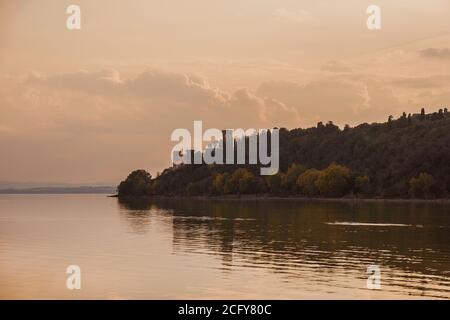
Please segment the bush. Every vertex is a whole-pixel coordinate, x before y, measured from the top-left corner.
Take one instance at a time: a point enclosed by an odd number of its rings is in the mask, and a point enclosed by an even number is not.
[[[418,176],[411,179],[409,183],[410,185],[410,192],[413,197],[421,197],[428,198],[430,195],[431,188],[433,187],[434,181],[433,177],[430,174],[421,172]]]
[[[319,195],[319,191],[316,183],[319,177],[320,173],[321,172],[315,169],[309,169],[306,171],[298,177],[297,184],[302,194],[308,196],[317,196]]]
[[[127,178],[119,184],[118,189],[118,196],[141,196],[150,195],[152,190],[152,185],[151,174],[144,170],[135,170],[129,174]]]
[[[321,195],[328,197],[341,197],[345,195],[349,192],[350,188],[349,180],[350,174],[349,169],[343,166],[338,165],[333,163],[328,167],[320,172],[319,176],[316,182],[317,187]]]
[[[361,194],[366,195],[369,193],[370,185],[370,180],[368,176],[366,175],[362,175],[364,176],[356,176],[354,180],[354,186],[356,195],[357,194]]]

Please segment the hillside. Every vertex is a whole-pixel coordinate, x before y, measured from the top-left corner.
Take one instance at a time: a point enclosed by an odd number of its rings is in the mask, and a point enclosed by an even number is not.
[[[346,125],[342,130],[331,122],[306,129],[280,129],[280,171],[277,175],[267,177],[259,176],[258,166],[252,165],[184,165],[167,169],[154,179],[144,171],[136,171],[118,186],[119,196],[136,195],[212,195],[235,194],[260,194],[298,196],[330,197],[353,196],[396,198],[416,197],[421,198],[437,198],[448,197],[450,193],[450,115],[446,109],[442,109],[438,112],[426,114],[423,109],[421,114],[405,115],[397,119],[390,118],[384,123],[362,124],[352,128]]]

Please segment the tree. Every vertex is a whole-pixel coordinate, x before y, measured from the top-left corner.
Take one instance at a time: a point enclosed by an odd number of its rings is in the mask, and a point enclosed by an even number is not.
[[[363,175],[361,176],[356,176],[354,180],[354,182],[355,192],[358,194],[366,194],[369,192],[370,180],[368,176],[367,175]]]
[[[212,193],[216,195],[219,195],[224,194],[224,187],[226,182],[227,176],[228,178],[228,173],[219,174],[221,173],[217,174],[213,177],[212,186]]]
[[[141,196],[150,195],[152,190],[152,185],[151,174],[146,171],[141,169],[142,170],[136,170],[130,173],[126,179],[119,184],[118,189],[118,197],[129,196]]]
[[[256,178],[256,189],[258,193],[263,193],[263,194],[268,192],[268,187],[266,181],[266,179],[262,178]]]
[[[302,166],[298,164],[292,163],[289,167],[285,175],[283,175],[281,183],[283,189],[289,193],[297,193],[298,189],[297,181],[299,176],[306,170],[305,167]]]
[[[300,189],[300,191],[303,195],[310,196],[315,196],[319,195],[319,191],[316,183],[319,177],[320,173],[321,172],[315,169],[308,169],[302,174],[298,177],[297,184]]]
[[[244,168],[237,168],[233,173],[225,182],[224,191],[225,194],[238,194],[239,192],[239,180],[244,176],[246,172],[249,172]]]
[[[432,187],[434,183],[434,179],[433,178],[430,174],[422,172],[416,177],[412,178],[409,182],[411,195],[414,197],[423,197],[427,198],[430,196],[430,192]]]
[[[280,172],[277,173],[277,174],[269,176],[266,178],[268,190],[270,194],[275,195],[279,195],[281,192],[281,187],[282,177],[285,175]]]
[[[257,193],[257,180],[255,176],[250,172],[246,170],[246,172],[240,177],[239,182],[239,193],[244,194]]]
[[[186,188],[186,193],[191,196],[195,196],[206,195],[211,193],[211,179],[209,178],[208,178],[197,181],[188,183],[187,187]]]
[[[212,194],[239,193],[239,179],[231,179],[237,168],[243,168],[254,174],[258,182],[257,192],[268,192],[273,195],[295,194],[288,186],[292,184],[291,176],[295,177],[296,171],[291,168],[293,163],[300,163],[308,168],[326,168],[330,163],[337,162],[351,170],[348,192],[362,193],[379,197],[405,197],[412,195],[413,191],[409,183],[412,177],[418,178],[419,173],[425,172],[433,176],[435,180],[429,193],[433,196],[446,197],[450,196],[450,148],[450,116],[443,111],[442,116],[437,112],[426,114],[422,112],[424,121],[419,121],[421,114],[420,108],[418,113],[401,119],[393,119],[390,126],[385,123],[365,123],[343,130],[329,124],[320,128],[300,128],[289,130],[281,128],[279,132],[279,173],[274,176],[259,176],[260,165],[247,164],[243,165],[182,165],[164,170],[159,176],[152,180],[151,194],[171,196],[187,195],[187,185],[209,178]],[[363,187],[357,183],[356,177],[366,175],[369,179],[366,192]],[[132,193],[131,186],[124,183],[121,187],[121,194]],[[190,192],[196,192],[202,188],[194,184],[189,187]],[[309,186],[314,196],[320,195],[314,193],[316,186]],[[298,192],[305,193],[298,183]],[[422,196],[418,190],[415,196]],[[217,177],[218,173],[224,176]]]
[[[388,124],[390,124],[393,120],[393,116],[391,115],[389,115],[388,120]]]
[[[338,165],[333,163],[328,167],[320,172],[319,176],[316,182],[316,184],[321,195],[329,197],[341,197],[348,193],[350,188],[349,180],[350,174],[349,169],[343,166]]]

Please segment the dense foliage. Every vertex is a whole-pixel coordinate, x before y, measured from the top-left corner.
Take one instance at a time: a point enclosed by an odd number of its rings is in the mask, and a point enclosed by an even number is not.
[[[144,196],[150,194],[152,191],[152,180],[150,174],[144,170],[135,170],[129,174],[125,181],[121,182],[118,187],[118,194],[121,196]]]
[[[184,165],[171,167],[149,182],[148,178],[141,178],[143,174],[140,169],[139,179],[132,177],[133,173],[119,186],[119,195],[223,195],[254,194],[282,196],[329,197],[358,196],[371,197],[396,197],[441,198],[450,196],[450,115],[446,108],[427,115],[423,109],[420,114],[408,115],[404,114],[395,120],[390,116],[386,123],[361,124],[353,128],[346,126],[342,130],[331,122],[326,124],[320,123],[316,127],[305,129],[280,129],[280,172],[273,176],[260,176],[258,165]],[[136,179],[137,185],[132,184]]]

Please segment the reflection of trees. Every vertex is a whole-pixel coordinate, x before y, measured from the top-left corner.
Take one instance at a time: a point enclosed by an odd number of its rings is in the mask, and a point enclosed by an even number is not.
[[[187,248],[194,250],[200,248],[207,249],[230,260],[232,256],[245,262],[270,264],[272,268],[282,267],[286,264],[302,263],[306,260],[319,261],[324,268],[333,268],[340,265],[344,268],[361,268],[370,263],[378,263],[409,272],[444,274],[450,269],[450,263],[447,259],[450,239],[448,215],[450,208],[443,206],[428,204],[335,203],[272,202],[209,201],[157,201],[156,206],[174,211],[173,224],[173,247],[183,250]],[[326,222],[340,221],[414,225],[411,227],[386,227],[327,225]]]
[[[449,245],[450,235],[449,207],[444,205],[393,203],[359,203],[256,201],[216,201],[160,199],[151,201],[139,199],[132,201],[119,201],[124,216],[134,232],[141,233],[147,232],[151,218],[149,214],[171,216],[174,251],[213,254],[221,257],[223,269],[227,270],[234,266],[248,266],[265,268],[294,277],[301,276],[300,271],[309,268],[315,272],[348,272],[360,270],[363,277],[368,264],[376,264],[400,271],[406,275],[413,273],[423,275],[422,281],[429,281],[429,275],[437,276],[433,283],[442,286],[447,284],[450,267]],[[351,222],[413,225],[404,227],[386,226],[368,226],[330,225],[329,222]],[[422,287],[418,279],[413,279],[415,289]],[[404,284],[411,282],[410,276],[405,276]]]
[[[133,233],[142,234],[148,232],[149,226],[151,221],[150,216],[150,210],[152,207],[151,201],[147,199],[143,198],[131,198],[127,199],[119,198],[118,199],[121,215],[127,222],[131,229]]]
[[[132,197],[128,198],[118,198],[118,200],[120,207],[129,210],[138,210],[136,211],[143,210],[150,210],[151,206],[152,206],[152,202],[150,198],[140,197]]]

